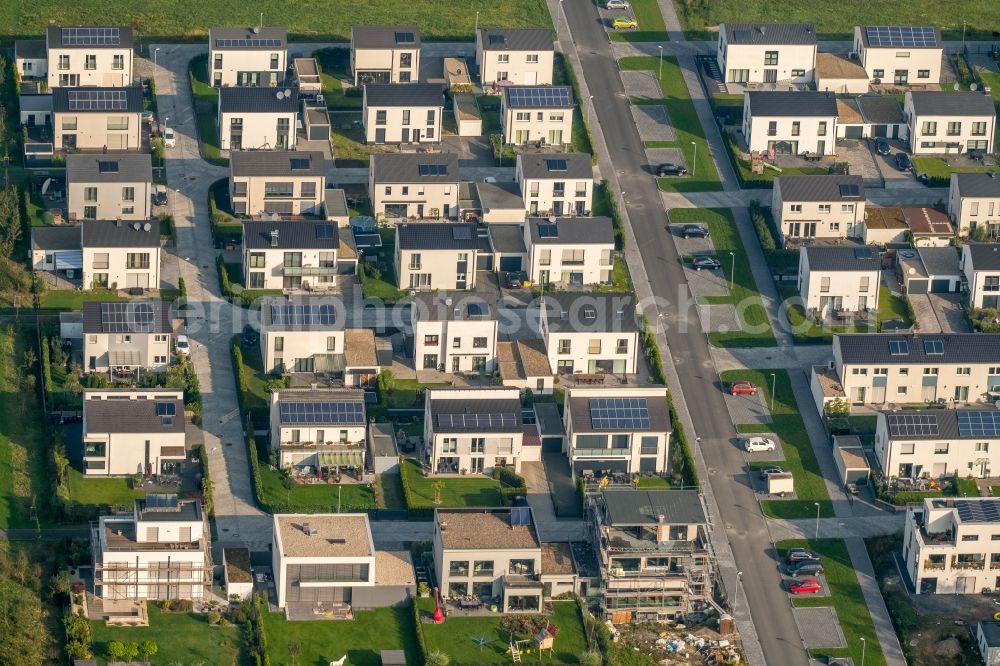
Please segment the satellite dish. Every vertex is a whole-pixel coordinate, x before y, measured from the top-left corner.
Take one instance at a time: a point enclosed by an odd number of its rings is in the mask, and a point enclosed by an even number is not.
[[[133,224],[133,226],[134,230],[138,231],[142,228],[141,227],[140,223],[137,222]]]
[[[291,90],[289,89],[285,89],[284,92],[284,96],[286,97],[290,97],[291,95]]]
[[[916,272],[915,268],[911,267],[908,270],[908,274],[910,275],[914,275]]]
[[[956,81],[953,85],[953,90],[958,91],[960,90],[960,84],[957,82]]]
[[[280,90],[275,93],[276,99],[280,100],[283,99],[284,95],[282,91],[281,92]]]
[[[548,222],[554,224],[557,222],[557,218],[554,216],[549,216],[548,218]]]
[[[151,229],[151,224],[147,222],[143,225],[143,230],[147,232],[149,232]]]
[[[978,88],[978,84],[973,82],[969,86],[971,91],[976,91]]]

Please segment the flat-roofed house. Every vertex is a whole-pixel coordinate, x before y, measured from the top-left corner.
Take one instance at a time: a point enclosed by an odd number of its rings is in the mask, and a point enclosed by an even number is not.
[[[49,88],[86,86],[115,87],[129,86],[132,82],[133,32],[132,27],[66,27],[50,24],[46,31],[47,75]]]
[[[969,306],[973,308],[1000,308],[1000,244],[994,243],[965,243],[962,249],[961,270],[966,280]]]
[[[158,225],[148,222],[112,220],[87,220],[82,223],[82,285],[84,289],[99,288],[124,289],[160,289],[160,262],[161,250]]]
[[[350,54],[350,68],[354,78],[354,85],[401,83],[415,83],[419,80],[420,64],[421,36],[420,28],[415,25],[385,26],[365,26],[357,25],[352,27]]]
[[[14,40],[15,66],[23,81],[47,79],[48,61],[46,39],[33,39],[31,40]]]
[[[422,154],[418,153],[372,154],[369,175],[369,194],[374,215],[392,220],[431,218],[456,218],[459,213],[459,167],[457,153]]]
[[[33,270],[55,272],[70,278],[78,278],[81,274],[83,263],[81,241],[82,232],[80,226],[50,226],[46,227],[31,227],[31,266]]]
[[[366,435],[367,423],[363,391],[358,389],[286,389],[270,392],[271,450],[278,453],[280,469],[308,466],[315,470],[323,468],[347,468],[352,471],[365,466]]]
[[[992,154],[996,112],[992,98],[989,94],[973,91],[908,91],[904,99],[904,113],[907,120],[910,151],[915,154],[962,153],[974,150]]]
[[[441,142],[444,99],[441,86],[437,84],[368,84],[364,85],[362,117],[366,144],[404,144],[437,143]]]
[[[165,372],[169,365],[172,345],[173,329],[169,303],[159,301],[143,302],[134,301],[122,302],[107,302],[87,301],[82,306],[83,340],[83,355],[86,371],[108,372],[134,374],[138,368],[157,372]]]
[[[152,163],[150,154],[135,152],[115,152],[111,153],[74,153],[66,155],[67,212],[69,219],[88,220],[104,219],[147,220],[151,217],[152,196]]]
[[[293,150],[297,141],[296,127],[300,104],[297,87],[275,89],[267,87],[224,87],[219,90],[218,113],[220,148],[229,151],[252,150]]]
[[[264,213],[286,216],[311,215],[321,216],[326,184],[326,168],[323,153],[319,151],[258,151],[250,152],[234,151],[230,157],[230,169],[229,188],[233,211],[238,215],[258,216]]]
[[[527,271],[530,282],[543,285],[552,284],[576,287],[607,283],[611,281],[614,258],[614,230],[611,218],[600,217],[556,218],[554,222],[546,218],[528,218],[524,226],[524,238],[528,254]]]
[[[858,237],[862,234],[866,200],[862,176],[838,175],[793,176],[775,177],[772,200],[772,214],[784,244],[791,239]]]
[[[244,221],[243,226],[243,260],[244,282],[248,289],[272,289],[321,291],[332,289],[337,286],[338,264],[337,254],[340,247],[339,230],[334,223],[323,220],[296,220],[279,222],[257,221]]]
[[[932,26],[856,26],[854,31],[853,52],[874,83],[901,85],[935,85],[940,82],[943,51],[940,29]]]
[[[779,154],[792,154],[813,153],[821,155],[835,155],[836,126],[838,114],[836,99],[832,93],[822,92],[766,92],[752,91],[745,94],[743,121],[743,134],[750,151],[774,151]]]
[[[496,367],[498,324],[495,306],[488,303],[477,293],[440,294],[421,292],[415,295],[410,309],[413,338],[414,357],[417,369],[430,370],[442,370],[454,373],[464,372],[483,373],[492,372]]]
[[[141,148],[141,114],[143,110],[143,96],[141,88],[137,86],[116,87],[56,88],[52,89],[53,141],[56,149],[77,150],[137,150]]]
[[[260,346],[265,372],[288,372],[305,373],[343,371],[344,333],[345,328],[343,306],[339,298],[316,296],[297,296],[293,298],[275,296],[262,299],[261,306]]]
[[[476,33],[476,64],[478,68],[480,81],[483,86],[500,82],[509,82],[515,85],[549,85],[553,84],[554,47],[551,30],[545,28],[481,28]]]
[[[216,87],[231,86],[267,86],[274,87],[284,82],[287,65],[287,32],[285,28],[268,26],[248,28],[232,27],[215,27],[209,29],[209,63],[212,85]]]
[[[864,312],[877,307],[880,284],[881,260],[872,248],[860,246],[804,246],[800,252],[798,287],[806,313],[820,312],[824,317],[841,311],[852,312]]]
[[[573,110],[575,106],[571,87],[565,86],[542,86],[507,86],[503,88],[501,104],[501,118],[503,141],[509,144],[521,145],[531,142],[559,146],[570,143],[572,136]]]
[[[994,171],[987,173],[952,173],[951,177],[948,204],[948,212],[960,235],[966,236],[978,227],[985,227],[987,234],[993,238],[1000,234],[1000,179]]]
[[[428,388],[425,393],[424,438],[433,472],[443,474],[491,474],[495,465],[508,466],[518,473],[521,469],[524,428],[522,424],[520,393],[519,389],[502,387],[460,388],[438,389]]]
[[[975,637],[983,661],[986,666],[1000,666],[1000,621],[979,621],[976,628]]]
[[[546,293],[541,300],[540,327],[549,359],[551,371],[555,374],[571,376],[580,373],[595,375],[608,374],[622,376],[635,375],[637,366],[639,335],[634,299],[631,295],[593,292],[567,292]]]
[[[183,391],[176,389],[103,389],[83,391],[83,473],[87,476],[117,476],[173,474],[177,472],[177,463],[186,460]]]
[[[522,154],[517,157],[515,176],[520,185],[526,211],[529,216],[569,215],[586,216],[590,211],[594,185],[593,169],[589,155],[580,153],[552,154]]]
[[[762,23],[724,23],[720,25],[716,58],[720,71],[725,74],[725,81],[742,84],[753,83],[789,83],[800,84],[812,82],[815,77],[817,43],[814,25],[807,23]]]
[[[464,223],[443,223],[423,222],[419,223],[402,223],[395,226],[396,237],[394,261],[396,272],[397,283],[401,289],[463,290],[476,288],[477,259],[483,243],[476,225]]]

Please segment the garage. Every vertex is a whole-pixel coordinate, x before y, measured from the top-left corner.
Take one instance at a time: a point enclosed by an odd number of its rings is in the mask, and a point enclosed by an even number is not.
[[[945,278],[938,278],[930,280],[930,293],[950,293],[952,290],[952,280]]]
[[[523,270],[522,265],[522,256],[501,256],[499,263],[499,271],[504,272],[518,272]]]
[[[493,260],[494,258],[492,254],[478,254],[476,260],[476,271],[493,271]]]
[[[848,139],[852,139],[859,140],[863,138],[864,134],[864,127],[860,125],[845,126],[845,132],[844,137]]]
[[[928,290],[928,280],[924,279],[910,279],[907,284],[907,293],[912,294],[926,294]]]

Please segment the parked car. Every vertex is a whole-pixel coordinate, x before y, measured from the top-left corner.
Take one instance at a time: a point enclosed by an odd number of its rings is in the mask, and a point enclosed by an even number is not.
[[[259,337],[257,332],[252,325],[248,324],[243,327],[241,339],[242,344],[247,347],[255,347],[258,343]]]
[[[186,335],[177,335],[175,342],[175,346],[178,357],[184,356],[188,356],[190,352],[190,344]]]
[[[788,565],[787,570],[788,575],[797,578],[803,576],[817,576],[823,574],[825,570],[820,562],[808,560]]]
[[[874,140],[874,148],[877,154],[885,156],[890,154],[890,147],[886,138],[882,137],[876,137]]]
[[[791,564],[795,562],[810,560],[811,561],[819,561],[821,557],[817,554],[804,548],[793,548],[786,553],[785,560],[786,564]]]
[[[745,451],[750,452],[768,452],[776,450],[776,444],[772,439],[759,436],[745,438],[743,446]]]
[[[729,391],[732,395],[755,395],[759,389],[755,385],[748,381],[737,381],[730,384]]]
[[[662,163],[657,168],[656,172],[659,177],[678,176],[683,176],[687,175],[688,171],[684,166],[672,163]]]
[[[625,30],[638,29],[638,23],[636,20],[626,16],[618,16],[613,19],[612,24],[612,28],[616,30]]]
[[[166,206],[168,202],[166,185],[154,185],[153,187],[152,202],[154,206]]]
[[[152,125],[154,125],[156,121],[156,116],[154,112],[148,110],[142,112],[141,116],[142,122]]]
[[[907,172],[912,171],[912,163],[908,156],[904,153],[895,153],[894,160],[896,168],[900,171]]]
[[[816,594],[822,592],[823,589],[821,584],[816,579],[804,579],[804,580],[792,583],[788,588],[790,593],[794,595],[811,594]]]
[[[520,278],[520,274],[516,272],[510,272],[505,274],[504,279],[504,287],[510,289],[519,289],[524,287]]]
[[[607,0],[605,3],[605,8],[611,10],[627,10],[630,5],[626,0]]]
[[[163,131],[163,135],[164,143],[165,147],[170,148],[176,147],[176,138],[173,129],[166,126]]]
[[[779,466],[767,466],[760,469],[760,478],[765,479],[771,474],[779,474],[784,472],[783,468]]]
[[[681,232],[681,236],[686,239],[694,237],[701,238],[709,238],[709,232],[707,228],[696,224],[688,224],[683,226]]]
[[[701,270],[705,269],[710,270],[716,270],[721,268],[721,263],[714,258],[703,255],[699,255],[692,258],[691,265],[694,270]]]

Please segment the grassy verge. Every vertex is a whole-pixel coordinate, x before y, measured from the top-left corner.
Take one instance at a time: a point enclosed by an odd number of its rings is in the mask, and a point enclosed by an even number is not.
[[[630,5],[635,18],[639,25],[639,29],[632,31],[608,31],[611,41],[626,42],[665,42],[669,40],[657,0],[631,0]]]
[[[912,161],[914,172],[919,178],[924,179],[928,186],[935,187],[949,187],[952,173],[987,172],[1000,173],[1000,167],[972,166],[951,166],[946,159],[935,157],[914,157]]]
[[[135,499],[145,498],[146,492],[132,489],[127,478],[86,478],[82,473],[75,469],[70,469],[68,478],[69,500],[77,504],[109,507],[113,510],[120,510],[131,511]]]
[[[221,156],[218,122],[218,90],[211,85],[208,76],[208,55],[200,55],[191,60],[189,67],[189,77],[202,157],[208,162],[222,166],[228,166],[229,160]]]

